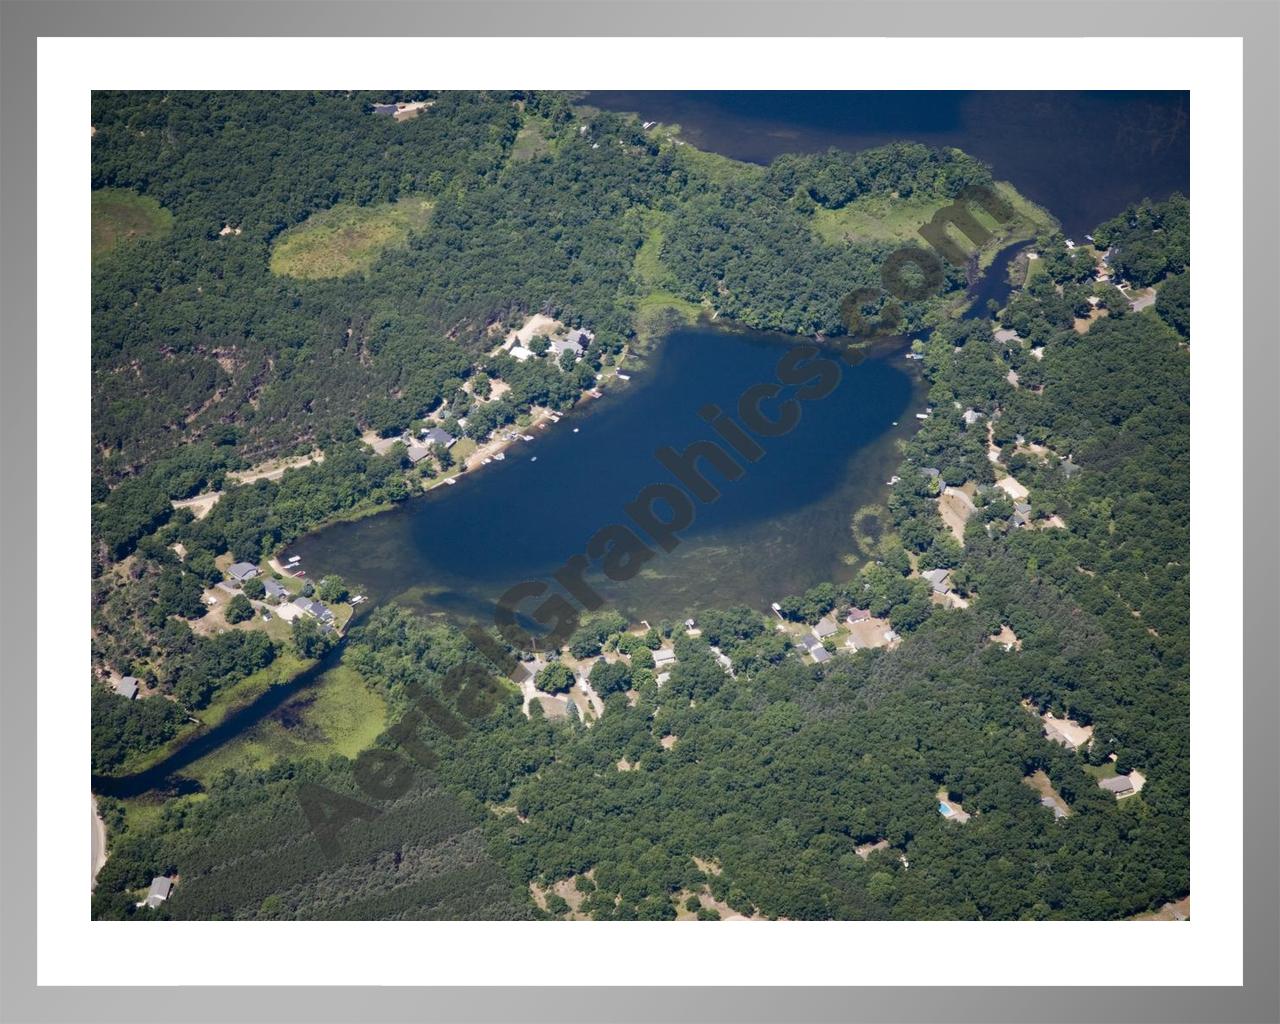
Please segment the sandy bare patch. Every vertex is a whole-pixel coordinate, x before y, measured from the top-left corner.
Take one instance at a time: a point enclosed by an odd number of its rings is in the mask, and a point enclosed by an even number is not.
[[[1015,389],[1020,387],[1019,383],[1020,379],[1019,375],[1015,370],[1011,369],[1006,373],[1006,379]]]
[[[1087,726],[1070,719],[1059,719],[1050,712],[1046,712],[1041,717],[1044,727],[1046,738],[1074,750],[1089,743],[1092,738],[1094,730],[1092,725]]]
[[[959,542],[963,544],[965,526],[968,518],[974,513],[975,507],[969,495],[963,490],[947,486],[937,500],[941,518]]]
[[[1145,775],[1141,772],[1137,770],[1130,770],[1128,777],[1133,787],[1132,792],[1127,794],[1123,794],[1117,798],[1122,799],[1128,796],[1137,795],[1143,788],[1147,780]]]
[[[1017,481],[1012,475],[1007,475],[997,480],[995,486],[1004,491],[1012,499],[1016,501],[1021,501],[1026,499],[1029,495],[1028,489]]]
[[[989,638],[990,643],[999,644],[1006,650],[1021,649],[1022,645],[1020,640],[1009,625],[1004,624],[998,632]]]
[[[397,109],[392,116],[395,121],[400,122],[416,118],[421,111],[429,108],[434,105],[434,101],[430,100],[422,101],[401,103],[397,103]]]
[[[708,858],[704,859],[694,855],[692,859],[699,870],[705,874],[715,876],[719,876],[722,872],[722,867],[716,860]]]
[[[628,772],[634,770],[635,767],[625,756],[616,762],[616,769],[620,772]]]
[[[1143,921],[1190,921],[1190,894],[1181,899],[1163,904],[1158,910],[1136,915],[1128,920]]]
[[[565,330],[565,325],[553,318],[540,314],[534,314],[520,328],[509,332],[505,340],[509,343],[516,343],[527,346],[535,335],[545,335],[549,337]]]
[[[1038,525],[1042,529],[1066,529],[1066,524],[1059,514],[1053,514]]]
[[[850,637],[857,649],[885,647],[892,647],[897,643],[896,638],[890,638],[889,634],[893,633],[892,627],[887,620],[873,617],[848,625]]]
[[[249,484],[261,479],[272,480],[279,480],[287,470],[324,462],[324,452],[318,449],[302,456],[270,460],[254,466],[247,470],[228,472],[227,477],[241,484]]]
[[[221,491],[203,493],[190,498],[170,502],[175,510],[185,508],[190,509],[195,519],[203,519],[222,497]]]
[[[678,736],[673,734],[669,734],[661,738],[660,745],[666,750],[672,749],[678,741]]]
[[[856,846],[854,851],[863,861],[867,860],[872,853],[878,850],[888,849],[890,844],[887,839],[881,839],[872,843],[866,843]]]

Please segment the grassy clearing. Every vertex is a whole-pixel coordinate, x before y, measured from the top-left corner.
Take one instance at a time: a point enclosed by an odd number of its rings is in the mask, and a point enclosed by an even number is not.
[[[673,152],[691,169],[715,183],[722,186],[758,180],[766,174],[766,167],[741,161],[719,154],[698,149],[693,146],[676,142],[679,126],[664,126],[663,131]]]
[[[340,663],[319,677],[314,685],[295,696],[244,734],[191,765],[187,772],[206,784],[224,769],[249,770],[265,769],[281,758],[326,758],[335,754],[351,758],[371,746],[385,727],[386,706],[381,696],[368,688],[359,673]]]
[[[813,216],[812,229],[822,240],[830,244],[850,242],[883,241],[905,244],[911,242],[924,244],[918,232],[944,204],[931,200],[873,195],[861,197],[840,209],[818,208]]]
[[[638,294],[635,300],[637,333],[643,342],[679,323],[692,323],[705,309],[700,306],[675,294],[672,290],[676,282],[661,260],[661,252],[666,230],[669,225],[669,215],[653,210],[645,210],[643,215],[645,238],[636,255],[633,270],[633,276],[638,286]]]
[[[544,119],[526,115],[524,125],[520,128],[510,154],[510,161],[515,162],[530,161],[553,153],[555,149],[547,123]]]
[[[873,242],[927,245],[918,231],[941,209],[948,204],[933,200],[876,195],[862,197],[837,210],[818,208],[812,217],[811,228],[818,237],[830,244]],[[998,250],[1014,241],[1033,238],[1038,232],[1056,228],[1057,222],[1050,214],[1024,197],[1007,182],[998,182],[995,190],[1014,209],[1014,217],[1007,223],[1000,223],[976,205],[972,208],[974,217],[992,235],[981,248],[979,263],[984,268],[990,264]],[[971,248],[971,242],[952,228],[947,232],[966,249]]]
[[[349,204],[341,204],[315,214],[301,224],[282,233],[274,244],[269,267],[274,274],[305,279],[327,279],[367,272],[384,250],[405,246],[411,231],[424,229],[429,222],[434,203],[419,197],[408,197],[395,202],[362,207]]]
[[[91,214],[92,235],[91,256],[94,262],[123,242],[134,239],[161,238],[168,234],[172,226],[173,215],[152,198],[124,189],[108,188],[94,191],[92,195]]]

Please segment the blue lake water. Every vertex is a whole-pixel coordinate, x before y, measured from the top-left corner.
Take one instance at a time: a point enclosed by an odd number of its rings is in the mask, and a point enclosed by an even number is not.
[[[676,480],[654,455],[664,444],[682,452],[691,442],[716,436],[698,412],[709,403],[733,411],[747,387],[775,381],[775,366],[796,340],[708,326],[677,331],[665,340],[644,371],[606,397],[578,408],[532,442],[509,447],[506,461],[485,466],[390,513],[320,531],[291,547],[313,575],[336,571],[380,601],[389,599],[462,618],[484,618],[496,596],[522,580],[546,578],[604,525],[629,522],[623,508],[648,484]],[[766,453],[732,483],[707,471],[722,493],[720,500],[696,506],[696,519],[673,552],[662,552],[625,585],[590,577],[610,601],[633,618],[681,617],[711,605],[742,603],[759,607],[825,579],[851,574],[861,557],[850,526],[854,509],[883,497],[898,456],[895,442],[917,427],[914,413],[924,406],[922,386],[902,344],[883,347],[854,366],[838,360],[841,381],[829,397],[801,403],[801,422],[786,436],[759,440]]]
[[[590,92],[586,101],[602,109],[637,112],[647,119],[680,124],[690,144],[744,160],[766,164],[781,153],[821,151],[831,147],[855,151],[902,139],[960,148],[991,165],[998,179],[1011,181],[1021,192],[1056,215],[1069,235],[1081,236],[1141,198],[1163,199],[1176,190],[1189,195],[1189,96],[1188,92],[1126,91],[1053,92],[1037,91],[697,91],[675,92]]]

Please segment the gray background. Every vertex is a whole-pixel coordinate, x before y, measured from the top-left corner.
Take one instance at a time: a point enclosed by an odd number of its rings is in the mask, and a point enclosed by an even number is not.
[[[361,2],[18,2],[0,0],[0,330],[0,627],[3,631],[0,736],[0,1015],[4,1020],[193,1021],[623,1020],[1148,1021],[1280,1021],[1280,892],[1277,746],[1278,526],[1277,332],[1278,126],[1280,9],[1275,2],[1102,2],[942,3],[719,3],[712,0],[641,4],[554,2],[461,3]],[[1245,684],[1244,987],[1240,988],[790,988],[637,989],[188,988],[35,988],[35,601],[35,140],[36,40],[38,36],[351,36],[386,35],[390,25],[397,36],[505,35],[980,36],[1236,36],[1245,38],[1245,551],[1223,555],[1243,558],[1245,586]],[[1067,977],[1080,968],[1097,969],[1119,949],[1087,951],[1052,972]],[[1101,76],[1084,52],[1081,83],[1105,84]],[[159,935],[140,927],[135,953],[154,949]],[[956,45],[956,62],[984,59]],[[1035,969],[1031,956],[1010,973]],[[1019,68],[1010,67],[1010,86],[1017,85]]]

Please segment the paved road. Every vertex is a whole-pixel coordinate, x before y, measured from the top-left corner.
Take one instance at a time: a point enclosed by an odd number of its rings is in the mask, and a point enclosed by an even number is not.
[[[106,859],[106,832],[104,823],[98,813],[96,798],[91,796],[92,834],[92,861],[91,890],[96,883],[96,877]]]

